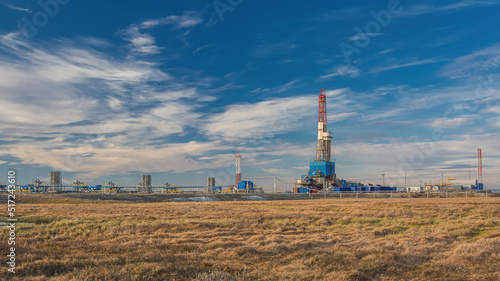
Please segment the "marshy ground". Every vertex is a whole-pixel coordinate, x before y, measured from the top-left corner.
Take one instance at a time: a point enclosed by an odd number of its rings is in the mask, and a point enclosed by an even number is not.
[[[268,280],[500,280],[500,198],[413,198],[383,199],[330,199],[274,201],[242,201],[137,203],[99,200],[59,199],[54,195],[53,199],[16,205],[16,211],[19,221],[16,236],[17,274],[8,273],[6,265],[0,275],[1,280]],[[1,236],[1,252],[6,254],[8,233],[4,226]],[[18,201],[23,202],[22,195]]]

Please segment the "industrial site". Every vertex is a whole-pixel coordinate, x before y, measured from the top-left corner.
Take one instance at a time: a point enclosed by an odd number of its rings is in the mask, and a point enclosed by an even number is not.
[[[405,186],[399,187],[382,184],[366,184],[342,179],[335,171],[335,164],[332,160],[332,145],[333,133],[327,130],[327,112],[326,89],[322,88],[319,93],[318,102],[317,150],[315,160],[309,163],[310,170],[295,181],[284,181],[275,176],[260,177],[256,176],[242,178],[241,168],[243,156],[239,152],[235,156],[235,184],[224,186],[217,185],[216,178],[208,176],[206,185],[192,186],[174,185],[167,182],[159,186],[153,186],[151,175],[142,175],[139,183],[135,186],[125,186],[111,181],[105,184],[99,184],[91,185],[83,181],[78,180],[69,185],[63,184],[62,171],[50,171],[48,183],[38,179],[24,185],[20,184],[15,186],[16,192],[29,193],[85,193],[89,192],[98,193],[199,193],[264,193],[264,188],[254,183],[255,180],[270,179],[274,182],[272,187],[265,191],[271,193],[300,193],[304,194],[325,193],[370,193],[445,192],[478,192],[487,193],[482,181],[482,150],[478,148],[477,169],[478,178],[474,180],[458,180],[454,177],[447,176],[446,180],[442,179],[439,183],[426,182],[418,186],[407,186],[405,181]],[[7,191],[7,184],[0,181],[0,190]]]

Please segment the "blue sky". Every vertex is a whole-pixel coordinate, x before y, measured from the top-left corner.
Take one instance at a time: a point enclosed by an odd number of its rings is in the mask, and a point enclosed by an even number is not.
[[[500,91],[500,36],[499,23],[500,1],[490,0],[432,1],[316,1],[312,4],[302,1],[186,1],[24,1],[0,0],[0,104],[0,173],[5,175],[10,167],[17,169],[21,182],[47,178],[50,170],[61,170],[66,184],[76,179],[92,183],[103,183],[111,180],[127,185],[138,184],[141,174],[153,174],[153,185],[168,182],[183,185],[204,185],[207,176],[214,176],[221,185],[234,182],[234,152],[241,150],[243,176],[274,176],[295,180],[307,171],[308,162],[314,160],[317,116],[317,95],[320,88],[327,88],[328,128],[334,133],[333,152],[339,178],[379,183],[384,172],[389,183],[402,186],[405,170],[413,183],[439,180],[442,174],[468,180],[471,165],[472,178],[476,178],[476,149],[482,147],[484,156],[484,180],[486,185],[500,187]]]

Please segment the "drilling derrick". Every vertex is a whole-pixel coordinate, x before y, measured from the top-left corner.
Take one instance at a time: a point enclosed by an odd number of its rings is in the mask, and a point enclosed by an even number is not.
[[[326,91],[323,87],[320,91],[319,98],[318,103],[319,101],[318,124],[318,131],[317,154],[317,161],[321,161],[330,162],[331,156],[331,140],[333,137],[331,133],[327,129],[327,116],[326,101],[326,97],[325,93]]]
[[[334,186],[339,186],[335,173],[335,163],[331,161],[331,146],[333,134],[327,131],[326,89],[322,88],[321,87],[318,101],[319,105],[318,114],[318,124],[317,128],[318,132],[317,139],[317,147],[316,158],[314,162],[310,162],[310,168],[308,173],[302,176],[302,179],[298,181],[297,185],[307,188],[309,191],[313,192],[312,190],[318,190],[329,189]]]

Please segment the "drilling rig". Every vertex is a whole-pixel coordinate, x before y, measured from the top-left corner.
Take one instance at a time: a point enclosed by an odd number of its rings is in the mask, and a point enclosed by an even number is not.
[[[319,105],[318,112],[318,127],[316,160],[314,162],[310,162],[310,167],[309,171],[305,176],[304,174],[295,186],[299,185],[302,188],[306,188],[312,191],[312,192],[330,188],[334,186],[340,186],[337,180],[335,172],[335,162],[331,162],[331,145],[333,134],[327,130],[327,118],[326,95],[326,89],[322,88],[321,87],[318,101]]]

